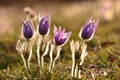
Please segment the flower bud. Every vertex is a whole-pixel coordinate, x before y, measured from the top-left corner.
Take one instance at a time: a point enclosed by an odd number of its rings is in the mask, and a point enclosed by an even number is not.
[[[79,36],[84,40],[91,40],[93,36],[97,26],[98,26],[98,20],[94,21],[96,20],[92,18],[90,18],[85,24],[81,30]]]
[[[23,20],[22,29],[22,30],[24,38],[29,39],[31,39],[33,37],[34,29],[33,25],[31,20],[25,20],[24,22]]]

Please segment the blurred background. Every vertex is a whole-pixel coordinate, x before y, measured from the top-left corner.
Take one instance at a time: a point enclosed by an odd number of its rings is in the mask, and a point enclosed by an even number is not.
[[[21,32],[22,24],[22,20],[25,20],[27,16],[28,17],[32,19],[36,29],[36,26],[38,22],[38,15],[39,13],[43,14],[47,14],[50,15],[51,19],[51,27],[50,31],[52,35],[53,33],[53,27],[54,23],[58,28],[58,26],[62,26],[62,28],[66,28],[67,31],[72,31],[72,34],[70,40],[73,39],[79,39],[78,35],[81,28],[87,20],[89,18],[92,16],[100,20],[99,25],[95,34],[95,35],[99,40],[101,45],[104,46],[109,45],[120,44],[119,39],[120,41],[120,0],[42,0],[0,0],[0,69],[5,69],[8,65],[12,63],[16,63],[19,59],[18,60],[18,55],[16,50],[15,47],[17,40],[21,38]],[[91,47],[89,48],[95,48],[96,44],[98,45],[96,39],[94,38],[93,40],[89,42],[89,43]],[[64,50],[69,49],[69,43],[67,43],[64,48]],[[72,52],[67,52],[66,50],[66,53],[70,53]]]

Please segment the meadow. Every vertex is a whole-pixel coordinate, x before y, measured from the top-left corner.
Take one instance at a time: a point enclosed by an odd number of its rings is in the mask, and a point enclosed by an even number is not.
[[[100,20],[94,36],[91,41],[86,41],[87,46],[88,44],[87,50],[88,54],[85,59],[82,66],[82,76],[81,80],[119,80],[120,78],[120,14],[119,16],[120,10],[120,1],[118,0],[114,0],[116,1],[111,0],[83,1],[69,1],[49,2],[40,1],[42,2],[36,1],[29,1],[29,2],[22,0],[24,1],[18,2],[17,1],[14,3],[10,2],[6,3],[3,1],[0,5],[0,80],[78,80],[77,78],[71,77],[72,57],[72,55],[70,47],[70,41],[73,40],[80,40],[79,33],[81,29],[87,20],[92,16]],[[22,20],[26,20],[26,16],[30,18],[33,22],[35,29],[37,29],[38,17],[38,13],[45,14],[49,14],[50,16],[50,34],[53,38],[53,34],[54,24],[58,27],[61,26],[61,28],[65,28],[67,32],[68,31],[71,31],[72,33],[67,43],[63,46],[61,51],[60,54],[60,58],[56,61],[54,69],[52,74],[48,73],[48,69],[50,61],[49,54],[45,56],[45,58],[44,69],[42,70],[40,75],[39,76],[39,71],[37,59],[36,49],[36,45],[33,46],[33,53],[31,61],[30,60],[31,66],[31,70],[26,70],[23,65],[23,62],[19,53],[16,49],[16,47],[17,41],[23,39],[23,35],[21,33],[22,24]]]

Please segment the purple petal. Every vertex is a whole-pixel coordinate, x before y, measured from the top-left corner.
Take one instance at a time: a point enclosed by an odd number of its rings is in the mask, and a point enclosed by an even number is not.
[[[90,18],[85,24],[82,30],[81,35],[82,39],[90,39],[95,31],[96,28],[98,24],[98,19],[95,23],[95,20],[92,18]]]
[[[27,20],[23,22],[23,33],[24,37],[28,39],[32,38],[33,34],[33,30],[34,32],[33,27],[33,26],[31,22],[32,21],[27,21]]]
[[[57,33],[57,29],[55,25],[54,26],[54,31],[53,29],[54,35]]]
[[[41,18],[40,22],[39,23],[38,29],[40,34],[42,35],[46,35],[49,29],[49,17],[48,16],[46,17]]]
[[[65,29],[62,30],[60,26],[58,29],[58,31],[56,27],[54,27],[54,38],[55,42],[57,45],[61,45],[65,43],[69,36],[70,36],[71,32],[66,32],[65,34]]]

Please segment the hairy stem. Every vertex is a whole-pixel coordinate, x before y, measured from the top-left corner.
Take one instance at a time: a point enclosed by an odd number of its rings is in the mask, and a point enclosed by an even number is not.
[[[37,55],[38,63],[38,67],[40,67],[40,56],[39,52],[40,46],[38,44],[37,49]]]
[[[30,62],[32,55],[32,44],[30,48],[30,53],[28,59],[28,67],[30,70]]]
[[[77,64],[75,60],[74,62],[73,66],[74,64],[73,71],[73,77],[75,77],[75,73],[76,65]]]
[[[44,62],[44,58],[45,57],[41,56],[41,66],[43,69]]]
[[[25,69],[27,69],[27,66],[26,61],[22,53],[21,52],[21,56],[24,64]]]
[[[40,36],[39,38],[37,46],[37,53],[38,63],[38,67],[39,67],[43,66],[41,64],[41,57],[40,52],[42,45],[44,36],[43,35],[41,42],[40,40]]]
[[[50,64],[50,71],[48,72],[52,73],[55,62],[55,60],[53,59]]]
[[[79,73],[81,76],[81,69],[80,71],[79,66],[81,66],[80,63],[80,59],[79,59],[76,64],[77,64],[77,68],[78,66],[77,71],[77,78],[79,77]],[[82,40],[80,43],[79,49],[81,53],[82,52],[81,48],[85,41],[86,40]]]

